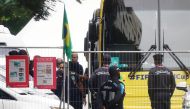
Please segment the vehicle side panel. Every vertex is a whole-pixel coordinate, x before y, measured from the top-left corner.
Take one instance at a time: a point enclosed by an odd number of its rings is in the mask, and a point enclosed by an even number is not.
[[[140,72],[136,72],[134,78],[129,78],[128,75],[131,72],[121,72],[120,75],[121,75],[120,79],[125,85],[125,91],[126,93],[124,101],[124,109],[151,109],[151,104],[149,99],[148,90],[147,82],[148,78],[148,71],[144,71]],[[175,91],[172,97],[171,102],[171,109],[181,109],[182,107],[182,97],[184,94],[184,92],[179,90],[175,89]],[[175,77],[176,83],[176,84],[183,81],[186,81],[185,77],[185,73],[182,71],[173,71]],[[187,83],[189,80],[190,79],[187,79]]]

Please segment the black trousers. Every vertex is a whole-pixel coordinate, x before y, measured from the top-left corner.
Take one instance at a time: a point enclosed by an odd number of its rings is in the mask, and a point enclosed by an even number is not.
[[[101,99],[96,98],[98,99],[92,99],[92,109],[102,109],[102,104],[100,100]]]
[[[99,109],[97,107],[97,103],[96,99],[93,99],[92,97],[92,109]]]
[[[92,102],[91,100],[92,104],[92,109],[105,109],[103,107],[103,103],[102,103],[100,95],[96,94],[98,95],[94,96],[93,97],[93,93],[91,96],[92,100],[91,98]]]
[[[71,106],[72,105],[74,108],[75,109],[82,109],[83,105],[82,100],[82,95],[77,89],[74,89],[70,90],[69,96],[70,94],[69,98],[69,102]],[[66,98],[66,100],[67,100],[67,99]]]
[[[82,105],[83,107],[82,102],[83,101],[70,101],[70,105],[74,107],[74,109],[82,109]]]
[[[162,93],[155,93],[151,98],[150,96],[151,100],[151,105],[152,109],[170,109],[170,103],[171,105],[170,100],[171,96],[170,98],[170,93],[164,92],[160,92]]]

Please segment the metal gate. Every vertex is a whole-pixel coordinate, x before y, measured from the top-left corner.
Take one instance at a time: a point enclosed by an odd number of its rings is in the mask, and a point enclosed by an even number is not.
[[[9,55],[9,51],[23,49],[29,52],[30,60],[32,60],[34,55],[38,55],[43,57],[47,57],[47,56],[51,57],[62,58],[64,63],[64,69],[65,75],[63,81],[62,94],[61,101],[59,98],[59,105],[57,105],[57,108],[62,107],[64,103],[68,103],[68,105],[74,105],[71,103],[78,104],[83,103],[82,98],[85,97],[86,101],[86,105],[82,105],[84,109],[91,109],[93,102],[92,98],[93,96],[88,86],[89,84],[88,80],[89,80],[96,69],[102,66],[97,58],[98,53],[103,56],[106,55],[111,55],[111,65],[117,65],[121,70],[120,75],[120,79],[125,85],[125,92],[126,94],[124,100],[124,109],[132,109],[136,108],[143,109],[150,109],[151,105],[148,93],[148,87],[147,82],[150,68],[154,67],[154,64],[152,56],[157,53],[161,53],[164,57],[163,64],[167,67],[172,70],[175,78],[176,84],[183,82],[187,82],[189,85],[189,79],[188,77],[189,73],[190,57],[189,51],[130,51],[98,51],[94,52],[90,51],[76,51],[73,53],[77,53],[79,57],[79,60],[78,62],[83,66],[82,74],[76,74],[79,72],[72,72],[71,67],[67,59],[63,55],[63,51],[62,47],[0,47],[0,60],[1,74],[0,78],[1,82],[5,82],[5,55]],[[180,90],[176,89],[171,99],[171,109],[181,109],[183,101],[182,96],[186,93]],[[48,97],[44,99],[57,99],[53,93],[43,93],[39,94],[38,92],[38,96],[43,96]],[[135,62],[129,62],[130,58],[135,58],[132,60],[139,60]],[[27,92],[27,95],[36,95],[33,93]],[[72,73],[76,73],[74,77],[72,77]],[[72,109],[72,107],[67,107],[67,104],[64,106]],[[78,79],[75,84],[73,81]],[[86,57],[80,60],[84,55]],[[9,103],[9,104],[10,107],[13,104]],[[5,101],[2,97],[1,99]],[[49,102],[46,104],[49,105]],[[53,109],[53,105],[52,108]]]

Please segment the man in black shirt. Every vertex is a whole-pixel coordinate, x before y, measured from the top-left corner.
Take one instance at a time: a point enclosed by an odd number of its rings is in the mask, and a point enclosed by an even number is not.
[[[120,72],[119,68],[115,67],[117,66],[113,66],[109,68],[110,78],[110,79],[103,84],[100,89],[100,91],[98,95],[100,96],[101,103],[102,103],[105,109],[123,109],[123,102],[125,94],[125,85],[121,82],[119,80],[120,76]]]
[[[151,102],[151,105],[152,109],[170,109],[170,100],[172,96],[175,89],[176,83],[175,84],[175,79],[173,75],[172,71],[162,65],[163,55],[159,54],[157,54],[153,56],[155,65],[155,67],[150,69],[149,73],[148,84],[148,91]]]
[[[66,95],[70,94],[69,95],[69,102],[74,108],[75,109],[82,109],[83,105],[81,104],[86,103],[85,99],[86,95],[85,97],[83,82],[82,84],[81,78],[83,78],[83,68],[81,64],[79,64],[78,59],[78,54],[74,52],[72,54],[72,61],[69,62],[69,74],[66,78]],[[68,93],[68,88],[67,84],[68,86],[68,80],[69,82],[69,91]],[[66,102],[67,100],[67,95],[66,97]],[[68,79],[69,76],[69,81]]]
[[[97,97],[97,93],[98,93],[100,88],[103,83],[107,81],[110,77],[108,69],[109,69],[109,65],[111,61],[111,57],[109,55],[105,54],[103,57],[103,66],[95,70],[89,80],[89,85],[92,97],[92,109],[100,109],[100,104],[98,100],[100,100]]]

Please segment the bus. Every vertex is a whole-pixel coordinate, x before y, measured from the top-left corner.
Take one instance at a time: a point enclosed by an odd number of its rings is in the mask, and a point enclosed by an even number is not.
[[[174,74],[175,78],[177,84],[184,81],[190,84],[189,78],[190,56],[188,52],[189,48],[189,38],[190,30],[189,32],[190,19],[190,1],[188,0],[167,0],[101,0],[100,8],[95,10],[92,18],[89,23],[89,28],[86,36],[84,40],[84,51],[120,51],[115,54],[111,52],[112,62],[117,59],[117,63],[121,68],[121,79],[124,83],[126,88],[126,95],[124,101],[124,109],[151,109],[151,105],[148,94],[148,88],[147,84],[148,76],[149,69],[154,65],[152,56],[157,52],[161,52],[164,56],[164,60],[163,64],[172,70]],[[182,105],[184,92],[176,89],[174,93],[171,100],[171,109],[181,109]],[[88,61],[90,63],[92,71],[98,67],[102,66],[102,57],[104,53],[96,52],[92,53]],[[85,55],[88,59],[88,55],[86,52]],[[126,51],[134,51],[128,53]],[[142,52],[144,51],[150,51],[148,52]]]

